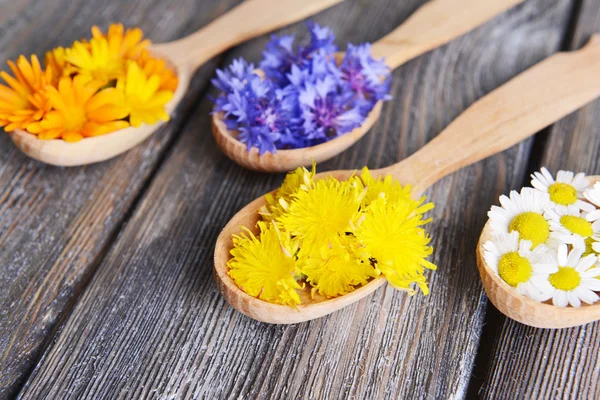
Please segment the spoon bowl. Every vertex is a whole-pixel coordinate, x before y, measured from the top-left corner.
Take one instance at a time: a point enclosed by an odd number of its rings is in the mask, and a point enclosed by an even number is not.
[[[259,219],[258,210],[267,203],[262,195],[250,203],[233,216],[224,228],[218,237],[214,255],[215,264],[214,273],[218,287],[228,303],[247,316],[259,321],[276,324],[293,324],[321,317],[338,310],[367,296],[387,282],[382,276],[372,280],[367,284],[346,295],[330,299],[318,295],[312,296],[309,284],[303,289],[297,291],[302,302],[295,310],[285,305],[270,303],[251,296],[239,289],[228,273],[227,263],[230,258],[230,252],[233,246],[231,239],[232,235],[242,233],[241,226],[255,227]],[[321,179],[327,176],[333,176],[337,179],[344,180],[350,177],[356,171],[334,171],[330,173],[320,173],[314,178]]]
[[[241,4],[196,32],[184,38],[168,43],[154,45],[149,49],[153,55],[164,59],[178,76],[178,86],[171,101],[166,105],[166,111],[171,115],[185,94],[194,71],[210,59],[222,52],[242,42],[300,20],[341,2],[343,0],[246,0]],[[130,149],[143,141],[162,126],[165,122],[159,122],[151,125],[144,124],[139,127],[130,127],[101,136],[84,138],[78,142],[70,143],[61,139],[41,140],[35,135],[22,130],[7,132],[15,144],[21,151],[30,157],[48,164],[60,166],[74,166],[95,163],[109,159]]]
[[[529,69],[475,102],[437,136],[421,149],[401,162],[386,168],[371,171],[373,176],[390,175],[404,185],[411,184],[415,198],[440,179],[463,167],[505,150],[562,118],[600,96],[600,80],[596,79],[600,63],[600,38],[594,35],[584,48],[574,52],[556,54]],[[232,217],[220,234],[215,245],[214,262],[214,275],[219,289],[229,304],[242,313],[259,321],[278,324],[298,323],[320,317],[340,309],[365,297],[387,282],[384,277],[379,277],[345,295],[330,299],[311,296],[310,289],[300,290],[301,304],[296,308],[270,303],[251,296],[238,287],[228,274],[228,263],[232,246],[232,234],[240,234],[242,225],[257,233],[258,210],[267,203],[263,196],[247,205]],[[500,310],[504,312],[502,300],[509,304],[519,302],[514,308],[520,310],[526,309],[531,301],[525,298],[515,300],[510,292],[505,293],[503,282],[495,282],[493,275],[481,272],[481,276],[490,297]],[[346,180],[356,171],[340,170],[317,174],[316,179],[332,176],[339,180]],[[599,307],[585,307],[596,317]],[[481,240],[487,237],[485,229]],[[565,313],[576,313],[571,310]]]
[[[215,113],[212,117],[212,127],[213,135],[218,146],[229,158],[247,169],[264,172],[284,172],[292,170],[300,166],[310,166],[313,161],[317,163],[331,158],[350,147],[367,133],[377,120],[381,112],[382,102],[380,101],[374,107],[361,126],[345,134],[339,136],[329,141],[314,146],[290,150],[279,150],[275,153],[267,153],[260,155],[257,148],[253,147],[248,151],[246,145],[237,139],[238,132],[227,129],[226,125],[223,119],[223,113]]]
[[[450,41],[475,28],[523,0],[487,0],[483,2],[479,0],[431,0],[421,7],[402,24],[393,31],[372,45],[371,51],[375,59],[384,59],[391,71],[405,62]],[[231,160],[248,169],[264,172],[285,172],[301,166],[309,166],[313,162],[319,162],[329,159],[346,150],[366,134],[376,122],[381,113],[382,102],[379,101],[365,119],[360,127],[326,142],[313,146],[289,150],[283,149],[260,155],[257,148],[247,149],[246,145],[237,140],[238,132],[227,129],[223,113],[215,113],[212,117],[212,132],[218,146]],[[336,53],[335,57],[339,63],[343,58],[343,53]],[[469,10],[468,14],[463,10]]]
[[[144,124],[139,127],[130,127],[99,136],[85,138],[77,142],[67,142],[61,139],[41,140],[35,135],[20,129],[15,130],[8,133],[13,142],[23,153],[32,158],[50,165],[61,166],[76,166],[100,162],[114,157],[134,147],[143,141],[164,125],[164,120],[151,125]],[[167,55],[163,55],[151,48],[152,55],[162,57],[178,76],[178,85],[173,97],[166,106],[167,113],[171,115],[183,97],[188,87],[192,72],[185,64],[177,65]]]
[[[564,328],[577,326],[600,320],[600,302],[590,305],[583,303],[580,308],[568,307],[554,307],[550,301],[540,303],[520,294],[516,290],[501,279],[486,263],[484,257],[484,244],[491,239],[492,230],[488,220],[482,231],[477,247],[477,263],[481,279],[488,298],[495,307],[506,316],[523,324],[539,328]],[[590,181],[595,182],[600,181],[600,176],[589,176]]]

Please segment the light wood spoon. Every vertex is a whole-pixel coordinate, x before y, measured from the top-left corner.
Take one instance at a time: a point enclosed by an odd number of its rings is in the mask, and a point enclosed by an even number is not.
[[[593,36],[589,43],[579,51],[556,54],[519,75],[474,103],[435,138],[417,152],[403,161],[389,167],[372,171],[374,176],[390,174],[402,183],[413,185],[416,198],[438,180],[463,167],[505,150],[576,110],[600,95],[600,36]],[[227,264],[232,246],[231,234],[239,234],[242,226],[255,227],[258,220],[258,209],[266,203],[261,196],[236,213],[219,235],[215,248],[214,269],[217,285],[227,302],[243,314],[260,321],[279,324],[297,323],[324,316],[359,300],[376,290],[386,282],[385,277],[380,277],[346,295],[331,299],[312,298],[308,287],[300,293],[302,304],[296,309],[263,301],[248,295],[235,284],[228,274]],[[499,282],[487,277],[490,271],[483,268],[481,272],[486,290],[495,299],[503,300],[490,288]],[[333,176],[341,180],[346,179],[356,172],[351,170],[340,170],[318,174],[319,178]],[[563,310],[555,308],[554,312],[558,319]],[[523,299],[524,308],[530,305]],[[579,311],[568,310],[567,314]],[[600,310],[600,304],[594,308]],[[600,318],[597,310],[596,317]]]
[[[477,262],[480,275],[487,295],[492,304],[501,312],[507,316],[523,324],[539,328],[564,328],[577,326],[600,320],[600,302],[590,305],[583,303],[580,308],[568,307],[561,308],[553,306],[550,301],[543,303],[536,302],[518,293],[498,276],[487,264],[484,258],[485,251],[483,246],[491,237],[492,230],[489,221],[484,227],[477,246]],[[588,176],[589,181],[593,183],[600,181],[600,176]]]
[[[167,105],[167,110],[170,115],[182,98],[186,91],[194,71],[216,55],[242,42],[300,20],[341,2],[342,0],[247,0],[241,4],[196,32],[184,38],[168,43],[151,46],[150,50],[154,55],[165,59],[170,66],[176,71],[179,82],[173,98]],[[145,124],[137,128],[131,127],[97,137],[85,138],[79,142],[71,143],[59,139],[53,140],[39,140],[37,136],[22,130],[9,131],[10,137],[20,150],[30,157],[49,164],[60,166],[72,166],[88,164],[103,161],[125,152],[140,143],[162,126],[163,122],[151,125]]]
[[[466,33],[524,0],[432,0],[421,7],[400,26],[372,45],[372,52],[375,59],[385,58],[386,64],[393,70],[407,61],[444,44]],[[319,162],[329,159],[345,150],[365,135],[378,119],[382,106],[382,102],[378,102],[361,126],[330,141],[310,147],[288,150],[279,150],[275,153],[266,153],[261,156],[256,148],[247,151],[246,145],[237,140],[237,132],[228,130],[224,122],[222,113],[213,114],[213,135],[219,147],[229,158],[244,167],[253,170],[271,172],[283,172],[292,170],[300,166],[308,166],[314,161]]]

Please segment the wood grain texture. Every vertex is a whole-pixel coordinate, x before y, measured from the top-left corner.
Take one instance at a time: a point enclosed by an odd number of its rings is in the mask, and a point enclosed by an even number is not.
[[[45,342],[58,323],[69,311],[77,296],[88,281],[135,200],[171,143],[212,73],[215,63],[211,62],[197,76],[172,122],[134,150],[109,162],[82,168],[65,169],[48,166],[28,159],[11,143],[8,135],[0,134],[0,398],[17,390],[39,356]],[[197,29],[235,5],[236,1],[217,1],[205,2],[186,0],[113,2],[109,1],[32,0],[27,2],[3,2],[0,14],[0,60],[14,59],[21,53],[43,55],[45,50],[58,45],[68,45],[75,39],[88,35],[91,24],[97,24],[105,29],[110,22],[121,21],[130,26],[140,25],[150,38],[157,42],[177,38]]]
[[[487,399],[510,398],[555,399],[559,398],[600,399],[600,322],[591,323],[580,327],[560,330],[537,329],[525,326],[506,318],[502,323],[495,347],[491,355],[490,370],[486,381],[480,393]],[[600,172],[600,101],[595,102],[556,124],[551,130],[540,165],[545,166],[555,173],[560,169],[582,171],[597,176]],[[570,48],[576,48],[582,46],[591,34],[600,30],[600,4],[593,0],[585,0],[582,5]]]
[[[437,206],[431,227],[439,270],[430,274],[432,295],[410,297],[386,287],[345,309],[315,321],[282,327],[264,324],[248,319],[228,306],[217,292],[212,276],[212,253],[218,232],[238,209],[280,183],[282,176],[248,172],[221,155],[210,137],[209,101],[204,101],[165,163],[68,319],[21,393],[22,399],[187,398],[463,398],[479,340],[486,303],[475,265],[474,249],[488,206],[499,194],[520,184],[529,149],[529,141],[445,179],[428,192]],[[389,165],[419,149],[473,101],[557,49],[570,10],[569,0],[533,0],[443,48],[409,63],[394,73],[393,100],[384,106],[382,117],[370,133],[349,150],[321,166],[321,170]],[[422,1],[380,1],[376,3],[350,0],[317,16],[316,21],[333,26],[341,41],[373,41],[401,23]],[[235,50],[230,57],[243,55],[257,61],[266,37]]]

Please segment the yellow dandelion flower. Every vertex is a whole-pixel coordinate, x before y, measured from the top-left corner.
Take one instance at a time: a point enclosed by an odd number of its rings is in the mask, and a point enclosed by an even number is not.
[[[352,235],[348,235],[341,242],[323,251],[322,254],[318,254],[299,261],[301,265],[300,270],[306,277],[306,281],[310,283],[313,291],[330,298],[346,294],[353,291],[357,286],[366,284],[370,279],[377,276],[378,272],[371,264],[364,248],[358,244]]]
[[[363,184],[366,189],[366,192],[363,203],[367,205],[383,194],[390,201],[415,201],[411,199],[412,191],[410,185],[403,186],[390,175],[383,177],[374,178],[368,168],[364,166],[360,178],[355,177],[355,180]]]
[[[135,127],[139,127],[142,123],[153,124],[160,120],[165,121],[169,121],[169,116],[166,110],[166,104],[173,98],[173,92],[159,89],[160,83],[160,78],[156,75],[147,78],[142,69],[134,62],[129,62],[126,77],[117,81],[117,89],[124,93],[124,105],[128,109],[130,124]]]
[[[436,266],[425,259],[432,253],[432,248],[428,245],[430,241],[422,226],[431,221],[423,218],[422,213],[431,208],[430,204],[416,207],[413,201],[402,201],[388,202],[382,196],[372,202],[366,211],[365,218],[357,228],[355,234],[359,241],[364,245],[366,250],[376,261],[376,267],[383,273],[390,284],[397,289],[406,290],[414,294],[411,284],[416,283],[426,295],[429,292],[424,274],[424,268],[436,269]]]
[[[300,243],[301,253],[308,254],[318,254],[320,250],[339,241],[339,236],[352,231],[360,218],[359,209],[362,198],[361,193],[347,181],[342,182],[330,177],[316,181],[313,188],[308,191],[299,190],[295,193],[287,211],[276,220],[287,231],[298,239]]]
[[[295,279],[296,269],[296,261],[293,255],[296,251],[288,234],[279,231],[274,224],[261,222],[258,223],[260,233],[258,238],[250,231],[246,229],[244,234],[233,236],[234,247],[231,251],[232,258],[228,262],[229,274],[234,281],[243,291],[252,296],[269,302],[293,306],[300,304],[300,298],[296,290],[302,288]]]
[[[108,42],[106,38],[92,38],[88,44],[80,41],[76,41],[71,48],[66,49],[64,59],[73,66],[74,71],[80,74],[89,76],[96,80],[100,81],[104,84],[123,76],[125,72],[125,62],[119,53],[112,52]]]
[[[107,42],[110,53],[122,59],[131,59],[139,57],[142,51],[148,47],[151,43],[150,40],[143,39],[143,31],[139,28],[134,28],[125,30],[123,24],[111,24],[106,35],[96,26],[92,26],[92,33],[93,39],[104,40]]]
[[[140,57],[135,60],[148,78],[152,77],[154,75],[158,75],[160,79],[160,83],[159,90],[168,90],[173,92],[177,89],[178,83],[177,75],[166,64],[165,60],[152,57],[147,50],[142,50]]]
[[[294,194],[299,190],[307,191],[314,186],[314,178],[316,171],[316,166],[313,161],[312,170],[308,171],[305,167],[299,167],[294,171],[288,173],[285,178],[280,188],[275,191],[275,195],[270,193],[265,196],[267,205],[262,207],[259,213],[264,220],[272,221],[277,219],[288,208]]]
[[[28,129],[32,133],[37,134],[39,139],[54,139],[61,138],[66,141],[71,142],[78,141],[85,137],[102,135],[129,126],[128,122],[120,120],[127,116],[127,110],[119,106],[122,102],[121,93],[114,88],[109,88],[98,91],[103,83],[96,81],[91,81],[89,77],[78,75],[73,78],[67,77],[61,78],[57,89],[49,86],[46,93],[53,110],[45,114],[44,119],[37,123],[30,124]]]
[[[21,55],[17,60],[16,64],[11,61],[7,62],[14,76],[14,77],[5,72],[0,72],[0,76],[6,82],[8,86],[0,84],[0,126],[4,126],[5,131],[11,131],[17,129],[26,129],[32,123],[40,120],[49,109],[49,105],[45,94],[46,88],[51,81],[52,73],[51,68],[43,70],[38,59],[35,55],[31,57],[31,62],[25,57]]]

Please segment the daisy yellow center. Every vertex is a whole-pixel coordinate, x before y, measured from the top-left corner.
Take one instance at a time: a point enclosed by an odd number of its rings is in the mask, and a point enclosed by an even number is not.
[[[577,200],[577,194],[576,189],[572,186],[568,184],[558,182],[551,185],[548,190],[551,200],[555,203],[561,205],[569,205],[574,204]]]
[[[549,225],[542,215],[534,212],[524,212],[513,218],[509,225],[509,232],[516,231],[518,232],[521,239],[532,241],[534,247],[538,245],[546,242],[549,237],[550,230],[549,229]]]
[[[524,257],[523,257],[516,252],[510,252],[505,254],[500,258],[498,266],[498,272],[501,278],[512,287],[515,287],[519,284],[528,281],[532,274],[532,267],[529,261]]]
[[[551,274],[549,278],[551,285],[557,289],[564,291],[571,291],[575,289],[580,285],[581,281],[581,275],[573,268],[568,266],[562,267],[561,265],[558,269],[558,272]]]
[[[593,249],[593,243],[594,245],[595,241],[592,237],[588,237],[586,238],[585,239],[585,244],[586,248],[584,253],[583,255],[584,257],[591,254],[595,255],[599,254]]]
[[[565,215],[560,218],[560,223],[572,233],[576,234],[584,238],[588,238],[593,235],[593,231],[592,224],[588,221],[583,218],[575,216]]]

